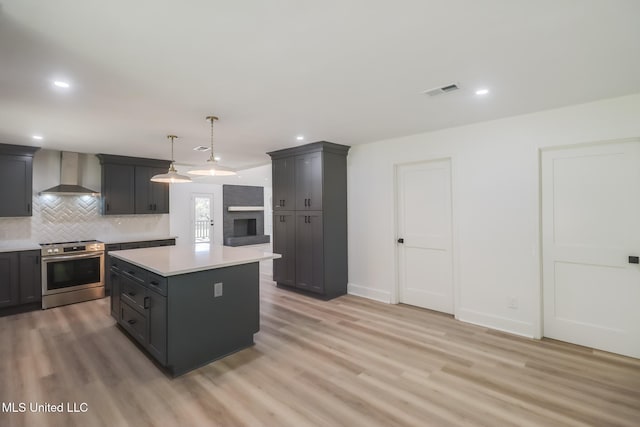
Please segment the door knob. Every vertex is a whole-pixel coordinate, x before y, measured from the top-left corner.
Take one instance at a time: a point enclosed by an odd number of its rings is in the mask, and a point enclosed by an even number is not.
[[[397,242],[401,244],[404,243],[404,239],[403,238],[399,238],[398,237]]]

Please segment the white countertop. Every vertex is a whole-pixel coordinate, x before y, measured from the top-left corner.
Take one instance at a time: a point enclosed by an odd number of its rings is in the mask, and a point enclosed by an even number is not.
[[[232,266],[280,258],[282,255],[250,248],[221,246],[221,245],[200,244],[190,245],[182,245],[114,251],[109,251],[110,255],[165,277]]]
[[[18,251],[37,250],[41,250],[39,243],[27,240],[5,240],[0,242],[0,252],[11,252]]]

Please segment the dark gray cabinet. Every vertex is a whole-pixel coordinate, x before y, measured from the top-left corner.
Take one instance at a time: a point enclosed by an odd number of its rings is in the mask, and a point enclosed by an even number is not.
[[[323,224],[321,212],[304,211],[296,213],[296,226],[295,230],[296,236],[296,286],[301,289],[311,291],[317,293],[324,293],[324,273]]]
[[[101,190],[102,204],[102,214],[107,215],[153,214],[169,213],[169,185],[164,183],[155,183],[150,181],[151,177],[157,174],[166,172],[169,167],[170,161],[101,154],[97,154],[102,166],[102,186]]]
[[[272,157],[273,195],[273,232],[274,252],[281,254],[282,258],[274,261],[274,280],[282,287],[288,287],[315,294],[325,298],[331,298],[347,293],[347,193],[346,158],[350,147],[322,141],[301,146],[267,153]],[[293,193],[293,208],[283,209],[281,201]]]
[[[154,167],[140,166],[135,166],[135,192],[136,196],[135,205],[135,214],[154,214],[169,213],[169,184],[152,182],[151,178],[158,174],[166,173],[167,169]]]
[[[135,212],[135,167],[130,165],[112,164],[102,164],[102,182],[101,186],[102,208],[103,215],[120,215],[131,214]]]
[[[273,225],[273,248],[274,252],[282,255],[282,258],[273,261],[273,277],[276,282],[289,286],[295,286],[296,281],[295,272],[296,230],[295,215],[295,211],[280,211],[274,212]]]
[[[113,292],[112,297],[112,312],[117,314],[116,321],[153,356],[162,364],[166,364],[167,356],[167,297],[160,292],[162,288],[158,283],[156,276],[138,267],[112,257],[110,272]]]
[[[294,169],[295,165],[295,158],[291,158],[281,158],[273,160],[272,173],[272,186],[273,190],[272,197],[274,211],[287,210],[295,210],[295,173]]]
[[[322,210],[323,183],[322,152],[312,152],[312,153],[295,156],[295,210]]]
[[[147,295],[147,350],[162,364],[166,364],[167,360],[167,298],[156,292],[148,290]]]
[[[40,251],[35,250],[33,251],[8,252],[0,253],[0,308],[12,307],[25,304],[36,303],[40,301],[42,293],[41,280]]]
[[[14,252],[7,253],[0,253],[0,307],[11,307],[19,304],[19,264],[18,253]]]
[[[32,251],[25,251],[19,252],[19,259],[20,277],[19,281],[20,285],[20,295],[19,300],[20,304],[24,304],[33,303],[41,301],[42,292],[41,257],[41,253],[37,250]]]
[[[40,148],[36,147],[21,146],[5,144],[0,144],[0,199],[2,202],[0,205],[0,217],[17,217],[32,216],[32,198],[33,190],[32,177],[33,155]]]
[[[111,257],[112,271],[121,285],[119,294],[118,325],[150,355],[173,375],[180,375],[254,344],[252,336],[260,330],[259,299],[259,263],[255,262],[169,276],[165,277],[117,258],[114,253]]]

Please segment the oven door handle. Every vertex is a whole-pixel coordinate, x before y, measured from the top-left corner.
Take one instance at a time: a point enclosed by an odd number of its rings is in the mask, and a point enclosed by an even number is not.
[[[95,258],[103,256],[103,251],[98,253],[92,253],[84,254],[70,255],[48,256],[42,257],[42,261],[46,263],[47,262],[66,260],[74,259],[89,258]]]

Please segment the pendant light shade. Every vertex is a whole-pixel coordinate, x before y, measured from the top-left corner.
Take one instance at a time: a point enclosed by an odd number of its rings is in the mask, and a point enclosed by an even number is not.
[[[154,175],[151,179],[152,182],[167,183],[183,183],[192,182],[191,178],[187,176],[178,174],[175,168],[174,163],[174,139],[179,137],[173,135],[168,135],[167,138],[171,140],[171,163],[169,169],[167,173],[163,174]]]
[[[205,118],[211,123],[211,139],[210,156],[205,165],[189,171],[187,173],[194,175],[203,176],[229,176],[236,175],[235,171],[229,168],[219,165],[215,157],[213,146],[213,128],[214,122],[218,120],[218,117],[214,116],[209,116]]]

